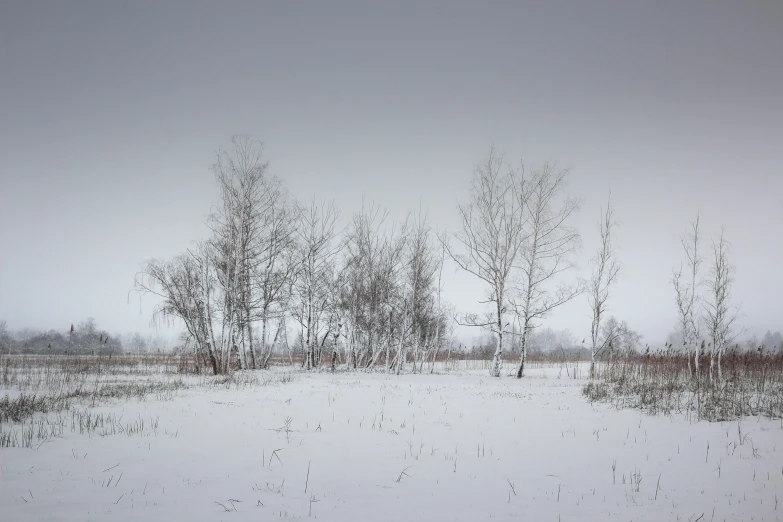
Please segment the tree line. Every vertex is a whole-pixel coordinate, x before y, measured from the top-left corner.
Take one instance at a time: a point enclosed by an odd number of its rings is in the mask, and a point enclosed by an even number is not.
[[[499,377],[505,350],[512,344],[518,353],[516,377],[523,377],[532,334],[557,307],[583,296],[592,316],[590,335],[586,340],[593,374],[596,361],[607,354],[636,351],[642,337],[609,313],[610,292],[621,272],[612,234],[616,225],[609,197],[598,224],[600,243],[591,260],[591,273],[583,280],[573,275],[574,255],[581,249],[581,237],[572,223],[582,201],[567,194],[568,170],[549,162],[536,169],[512,165],[494,150],[474,169],[469,201],[458,205],[457,230],[435,232],[421,208],[399,223],[391,222],[388,210],[365,202],[346,228],[338,231],[339,209],[330,201],[299,202],[290,196],[281,180],[270,173],[261,142],[246,136],[236,136],[228,151],[220,151],[211,169],[218,184],[219,203],[207,219],[210,236],[169,261],[153,259],[145,262],[134,280],[136,290],[159,298],[153,314],[159,319],[183,321],[186,343],[216,375],[239,369],[267,368],[273,353],[296,344],[303,355],[302,367],[382,368],[389,372],[423,372],[453,340],[455,325],[477,326],[492,333],[495,341],[490,374]],[[722,236],[715,242],[708,278],[698,279],[701,260],[691,244],[683,243],[689,256],[689,283],[680,269],[673,277],[685,349],[692,349],[700,333],[695,330],[697,307],[704,303],[702,322],[715,349],[719,374],[721,350],[737,336],[737,315],[729,302],[733,268],[727,263],[728,244]],[[489,309],[484,315],[457,313],[442,297],[444,263],[448,260],[483,282],[485,292],[477,301]],[[710,287],[712,299],[701,299],[697,290]]]
[[[118,336],[110,335],[104,330],[98,328],[94,318],[89,318],[76,326],[72,324],[68,330],[59,331],[55,330],[42,331],[28,330],[13,332],[9,330],[5,321],[0,321],[0,354],[17,354],[78,355],[91,355],[116,354],[123,351],[123,340]]]
[[[304,203],[292,199],[279,179],[269,173],[261,142],[244,136],[233,138],[230,151],[219,152],[211,169],[219,186],[220,202],[208,219],[211,236],[170,261],[150,260],[144,264],[134,283],[138,290],[159,297],[155,316],[183,320],[188,342],[217,375],[237,368],[266,368],[274,349],[293,340],[305,355],[303,364],[308,370],[327,363],[333,370],[339,363],[348,368],[382,367],[388,372],[420,371],[432,364],[451,338],[457,323],[490,329],[497,337],[492,374],[497,376],[508,336],[518,336],[520,349],[519,377],[523,374],[530,333],[552,310],[580,294],[582,285],[562,283],[561,274],[574,266],[571,257],[579,247],[581,238],[569,222],[579,206],[578,199],[562,198],[568,172],[547,164],[533,172],[510,168],[499,154],[491,151],[486,162],[476,168],[470,202],[459,207],[461,230],[453,234],[433,231],[423,210],[411,213],[402,223],[391,223],[388,211],[374,204],[364,204],[345,230],[336,231],[339,212],[332,202],[314,200]],[[494,315],[456,314],[443,299],[443,267],[447,258],[490,285],[485,302],[493,303]],[[289,324],[295,325],[295,339],[288,340]]]

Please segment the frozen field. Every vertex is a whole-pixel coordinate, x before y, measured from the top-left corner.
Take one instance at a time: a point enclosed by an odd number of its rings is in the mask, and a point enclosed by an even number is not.
[[[0,449],[0,501],[3,521],[53,520],[144,520],[231,521],[279,519],[345,521],[401,520],[664,521],[783,520],[783,431],[782,421],[747,418],[738,423],[691,423],[683,418],[653,417],[587,402],[580,391],[586,381],[571,379],[557,368],[532,370],[526,379],[490,379],[485,372],[454,372],[443,375],[402,375],[351,373],[276,374],[269,382],[241,387],[187,386],[175,392],[107,403],[87,410],[91,419],[76,421],[73,410],[60,412],[63,434],[29,448],[7,447]]]

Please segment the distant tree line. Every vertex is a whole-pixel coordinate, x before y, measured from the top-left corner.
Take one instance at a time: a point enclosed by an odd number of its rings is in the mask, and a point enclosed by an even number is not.
[[[143,353],[164,351],[168,349],[168,343],[162,337],[144,336],[138,333],[123,335],[111,335],[106,331],[99,328],[92,317],[82,322],[61,330],[39,330],[27,328],[15,331],[10,330],[6,321],[0,320],[0,354],[101,355],[124,353]]]
[[[44,331],[26,330],[15,332],[9,330],[5,321],[0,321],[0,353],[23,354],[109,354],[122,352],[122,344],[118,336],[110,336],[106,331],[98,329],[94,319],[90,318],[76,326],[70,325],[70,329]]]

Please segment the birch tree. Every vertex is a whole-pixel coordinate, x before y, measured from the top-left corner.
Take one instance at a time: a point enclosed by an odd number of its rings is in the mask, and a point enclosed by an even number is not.
[[[691,367],[690,358],[693,357],[693,370],[698,378],[699,372],[699,365],[700,311],[702,300],[699,291],[701,284],[699,276],[699,270],[703,260],[699,254],[700,242],[699,215],[691,224],[689,232],[681,241],[686,257],[687,276],[683,276],[683,266],[673,272],[672,282],[675,292],[675,301],[677,306],[679,326],[682,333],[682,341],[686,350],[690,355],[688,359],[689,371]],[[688,281],[684,282],[684,277],[689,277]]]
[[[171,261],[150,260],[144,264],[141,271],[135,278],[135,288],[139,292],[156,296],[160,299],[153,312],[153,317],[168,320],[173,318],[180,319],[185,327],[188,339],[192,340],[196,348],[197,355],[204,358],[212,368],[213,374],[217,375],[226,372],[227,360],[230,354],[226,349],[226,344],[216,337],[213,323],[216,317],[216,277],[208,246],[200,243],[196,248],[176,257]]]
[[[564,191],[568,170],[557,171],[553,164],[546,164],[529,180],[529,192],[525,196],[528,201],[522,206],[526,217],[525,242],[520,252],[519,261],[516,266],[521,273],[518,286],[514,289],[513,308],[521,329],[519,341],[520,359],[517,369],[517,379],[523,376],[526,361],[529,335],[533,328],[553,310],[571,300],[581,292],[580,285],[561,282],[556,286],[556,279],[574,266],[571,255],[580,247],[580,234],[568,223],[581,204],[578,199],[569,198],[559,199]]]
[[[298,240],[298,268],[295,281],[292,287],[294,303],[293,317],[299,325],[305,352],[305,369],[313,369],[318,363],[315,354],[317,346],[325,340],[329,333],[327,315],[329,305],[330,289],[334,275],[334,262],[339,246],[335,241],[335,224],[339,214],[333,203],[318,203],[314,200],[301,214],[300,223],[296,232]]]
[[[253,326],[260,318],[263,324],[262,344],[266,339],[266,324],[271,304],[280,301],[288,274],[278,263],[292,243],[290,224],[292,219],[281,182],[268,174],[268,164],[263,158],[262,143],[246,136],[234,136],[229,151],[219,151],[211,170],[218,184],[220,198],[207,223],[213,237],[169,263],[149,262],[143,268],[137,286],[140,291],[155,293],[165,301],[159,311],[167,316],[178,316],[185,321],[190,337],[202,352],[208,353],[215,373],[228,373],[232,363],[232,353],[236,353],[240,368],[257,368],[254,343]]]
[[[437,261],[436,306],[436,313],[439,319],[435,337],[435,344],[428,347],[432,354],[430,368],[430,373],[434,372],[436,362],[439,353],[445,343],[450,343],[454,333],[454,324],[446,319],[453,315],[448,305],[443,302],[442,295],[444,287],[443,280],[443,269],[445,265],[446,250],[445,245],[441,242],[440,255]],[[422,360],[420,372],[423,371],[424,357]]]
[[[612,239],[612,230],[616,225],[613,219],[613,213],[610,197],[605,210],[602,209],[601,219],[599,223],[600,245],[591,261],[593,266],[591,276],[588,282],[588,303],[590,307],[592,316],[591,327],[591,351],[590,378],[594,378],[596,357],[611,344],[611,340],[605,336],[602,341],[601,328],[605,313],[607,312],[611,286],[616,282],[620,267],[616,258],[615,249]]]
[[[258,247],[257,262],[252,265],[250,282],[251,300],[247,309],[258,311],[251,317],[260,320],[261,324],[260,346],[263,353],[261,367],[266,369],[279,336],[276,331],[273,342],[269,345],[269,324],[273,322],[284,323],[295,275],[298,269],[296,242],[296,226],[301,221],[300,209],[278,191],[263,220],[261,228],[262,232]]]
[[[207,267],[214,270],[215,284],[210,286],[210,293],[213,287],[219,294],[215,301],[218,305],[213,311],[213,317],[219,319],[212,327],[219,327],[219,334],[216,338],[220,344],[219,353],[225,353],[230,354],[223,358],[221,373],[228,373],[232,351],[237,351],[237,362],[242,369],[245,363],[244,354],[239,352],[239,337],[243,323],[242,308],[242,260],[240,250],[240,241],[236,235],[237,231],[228,225],[222,231],[217,233],[215,238],[207,244],[209,248],[208,254]]]
[[[399,347],[396,359],[396,373],[400,374],[407,359],[407,350],[410,344],[413,360],[413,371],[417,371],[417,364],[422,363],[422,353],[429,347],[430,343],[438,342],[442,324],[442,319],[436,306],[437,293],[436,282],[436,274],[439,270],[440,260],[433,239],[434,234],[427,222],[426,216],[420,209],[413,218],[413,222],[408,233],[405,248],[403,293],[403,319],[401,327]]]
[[[211,168],[220,188],[220,204],[210,217],[210,227],[213,233],[212,243],[216,253],[216,266],[224,295],[225,312],[230,317],[225,322],[232,330],[224,332],[232,346],[237,346],[238,361],[241,367],[256,367],[255,352],[253,345],[252,326],[257,314],[252,293],[252,275],[257,266],[264,261],[259,255],[267,252],[259,244],[262,240],[262,228],[275,206],[279,193],[279,183],[267,175],[268,162],[264,161],[262,143],[247,136],[233,136],[231,150],[218,152],[216,162]]]
[[[403,331],[401,320],[406,315],[400,276],[404,267],[404,249],[406,242],[406,225],[396,228],[393,224],[386,226],[388,212],[373,204],[363,205],[361,211],[354,214],[352,224],[344,245],[344,260],[343,283],[340,296],[340,303],[344,320],[349,326],[347,365],[369,367],[375,365],[385,353],[385,369],[391,372],[392,354],[392,344],[397,351],[399,345],[393,338],[399,339]]]
[[[483,281],[487,287],[486,299],[482,303],[491,305],[493,311],[480,319],[475,313],[464,317],[460,324],[487,328],[496,335],[496,345],[490,370],[490,376],[500,377],[501,358],[504,350],[504,336],[510,323],[506,318],[509,311],[509,281],[513,267],[519,256],[524,240],[524,219],[523,211],[526,204],[526,189],[523,176],[506,167],[502,156],[491,150],[485,162],[476,167],[471,184],[471,198],[469,203],[458,206],[460,230],[452,236],[453,243],[444,240],[447,254],[459,267]]]
[[[725,238],[723,229],[718,240],[712,242],[712,255],[711,266],[708,277],[709,295],[705,308],[704,320],[711,343],[709,378],[712,383],[714,379],[714,367],[717,359],[717,380],[721,381],[721,357],[727,346],[731,344],[742,331],[738,328],[739,307],[733,305],[731,301],[735,267],[729,263],[728,256],[729,245]]]
[[[230,152],[220,152],[212,169],[220,188],[221,203],[210,218],[214,244],[218,247],[220,258],[218,265],[221,282],[231,298],[231,310],[236,316],[235,342],[238,346],[240,367],[267,367],[275,343],[269,344],[269,324],[285,316],[285,309],[297,263],[294,259],[295,229],[300,219],[300,209],[289,197],[280,180],[268,173],[268,162],[263,161],[263,143],[245,136],[234,136]],[[257,362],[254,326],[261,322],[260,344],[262,359]]]

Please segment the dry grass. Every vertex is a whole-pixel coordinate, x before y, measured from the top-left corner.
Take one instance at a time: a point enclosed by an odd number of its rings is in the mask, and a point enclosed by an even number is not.
[[[188,375],[183,370],[193,360],[191,356],[149,354],[116,356],[64,355],[39,356],[35,355],[0,355],[0,374],[5,395],[0,398],[0,447],[22,446],[29,447],[60,436],[69,425],[71,430],[102,435],[121,433],[145,433],[145,426],[155,426],[157,422],[138,420],[131,424],[122,424],[119,419],[88,413],[90,408],[116,401],[134,400],[143,401],[150,397],[156,400],[172,400],[180,390],[191,388],[234,389],[265,386],[273,382],[290,381],[292,376],[278,373],[238,372],[227,376]]]
[[[683,413],[699,419],[717,421],[734,419],[745,416],[765,416],[771,418],[783,418],[783,354],[760,354],[756,352],[728,353],[721,360],[722,377],[718,380],[716,371],[711,381],[708,374],[709,358],[704,356],[700,362],[701,372],[697,374],[689,370],[688,360],[683,354],[657,353],[618,358],[612,361],[605,361],[599,365],[596,377],[585,386],[584,393],[590,400],[608,402],[619,408],[637,408],[653,414]]]

